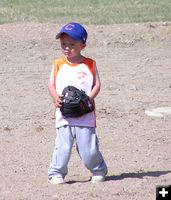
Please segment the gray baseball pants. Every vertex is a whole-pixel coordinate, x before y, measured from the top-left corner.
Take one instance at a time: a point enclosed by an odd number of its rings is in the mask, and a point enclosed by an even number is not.
[[[103,176],[107,174],[107,167],[105,162],[100,151],[99,150],[98,138],[97,137],[95,128],[91,127],[66,126],[61,127],[56,129],[57,134],[55,143],[55,147],[53,152],[52,161],[49,169],[48,176],[49,180],[54,176],[58,175],[64,178],[68,172],[67,166],[71,155],[71,151],[75,140],[78,153],[85,166],[90,170],[93,175],[101,175]]]

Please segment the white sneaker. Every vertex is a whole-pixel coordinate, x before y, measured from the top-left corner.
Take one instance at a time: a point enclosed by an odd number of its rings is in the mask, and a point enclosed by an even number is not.
[[[65,182],[63,178],[64,177],[59,176],[55,176],[51,178],[52,179],[48,181],[49,183],[54,184],[64,184]]]
[[[97,175],[96,176],[92,176],[91,182],[94,183],[104,182],[105,180],[105,176]]]

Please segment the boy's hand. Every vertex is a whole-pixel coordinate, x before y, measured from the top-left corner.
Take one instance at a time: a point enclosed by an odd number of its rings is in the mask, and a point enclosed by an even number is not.
[[[60,108],[62,105],[61,106],[62,102],[61,98],[62,96],[56,94],[54,98],[53,99],[54,104],[56,108]]]

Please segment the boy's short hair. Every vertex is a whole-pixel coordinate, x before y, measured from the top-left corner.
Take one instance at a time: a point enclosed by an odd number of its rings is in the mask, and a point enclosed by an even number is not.
[[[84,42],[82,43],[86,43],[86,42],[88,35],[86,29],[80,24],[75,22],[71,22],[71,23],[66,24],[61,28],[60,32],[56,35],[56,39],[59,39],[63,33],[67,34],[68,35],[75,40],[80,41]]]

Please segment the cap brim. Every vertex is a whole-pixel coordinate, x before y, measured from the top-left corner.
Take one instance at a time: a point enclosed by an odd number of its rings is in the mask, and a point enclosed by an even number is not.
[[[56,39],[59,39],[63,33],[64,34],[65,34],[69,36],[75,40],[77,41],[81,41],[81,39],[76,37],[77,36],[73,35],[70,33],[63,31],[61,32],[60,32],[56,35]]]
[[[56,39],[59,39],[61,35],[63,32],[61,32],[56,35]]]

